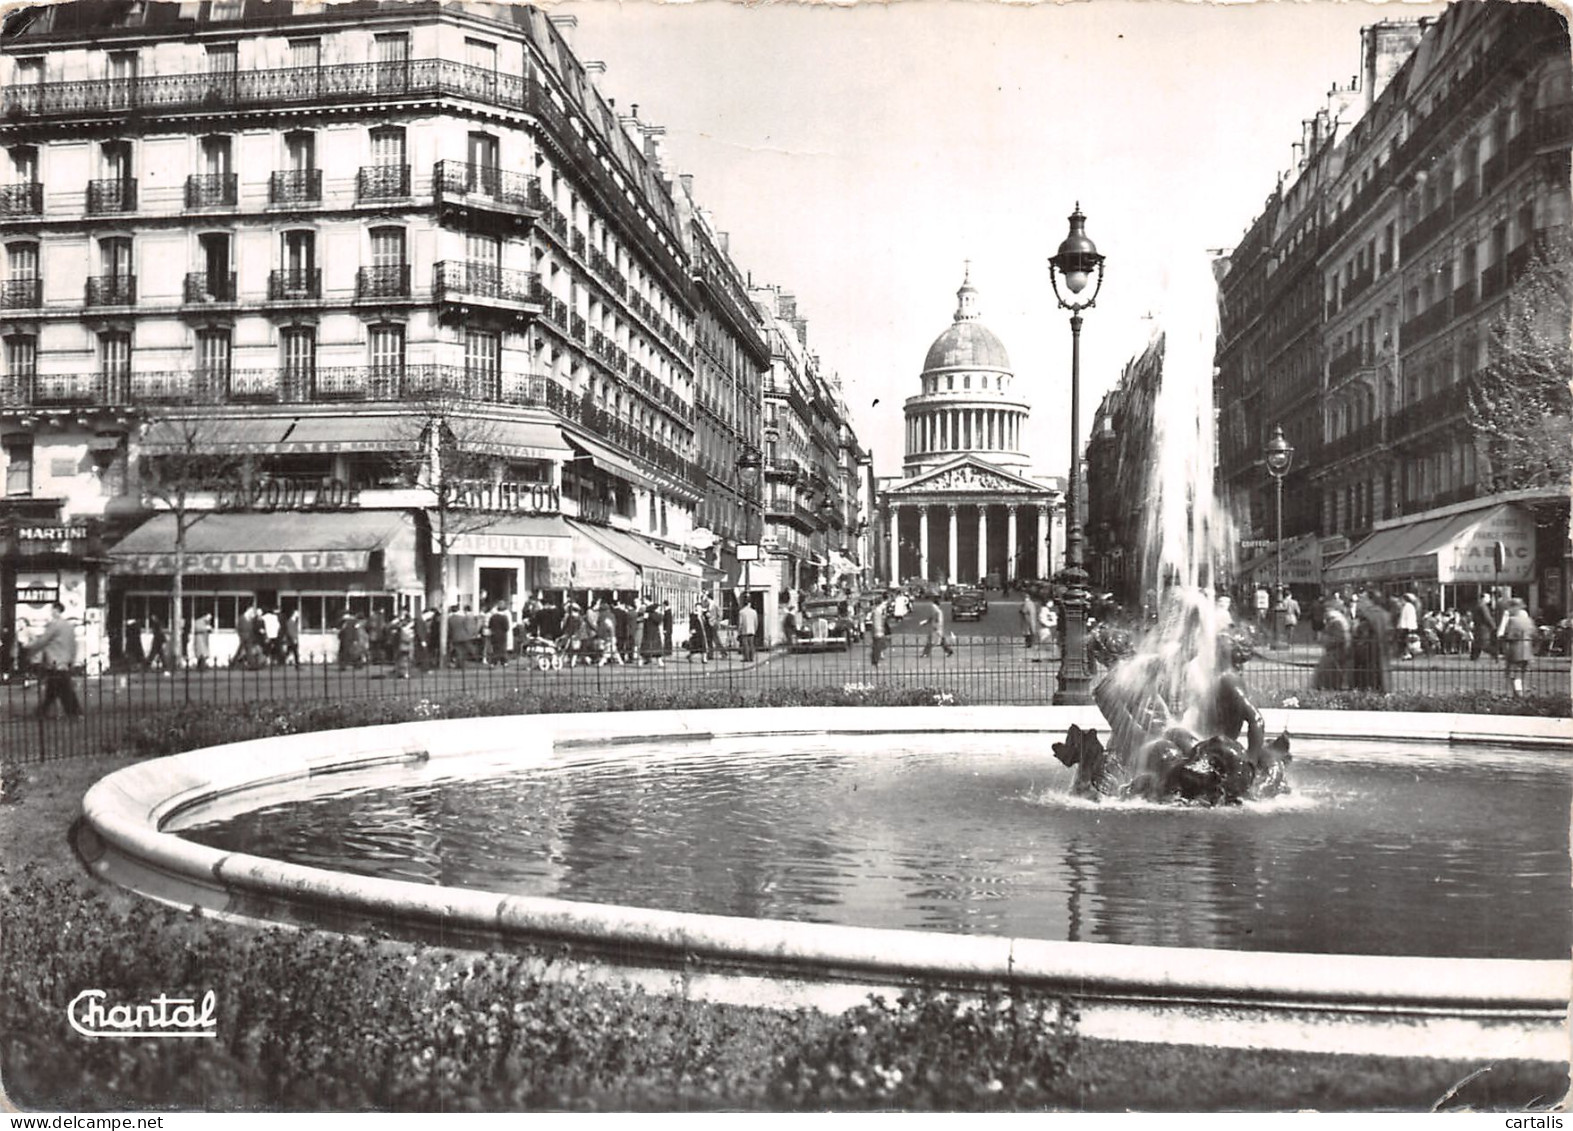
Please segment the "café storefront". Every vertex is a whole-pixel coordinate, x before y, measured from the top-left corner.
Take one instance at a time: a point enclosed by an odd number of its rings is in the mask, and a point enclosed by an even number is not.
[[[110,656],[104,630],[102,523],[96,518],[79,518],[66,520],[11,516],[0,522],[0,675],[7,676],[19,669],[22,645],[36,636],[50,618],[56,600],[65,606],[65,617],[77,625],[77,660],[93,673],[107,664]]]
[[[1535,518],[1526,508],[1510,502],[1402,522],[1376,530],[1324,570],[1325,585],[1340,589],[1374,587],[1383,592],[1414,591],[1426,608],[1468,607],[1484,589],[1511,589],[1537,610],[1541,597],[1536,565],[1539,551]]]
[[[214,618],[212,653],[217,663],[226,663],[236,649],[235,626],[240,615],[253,604],[284,616],[299,609],[302,658],[334,655],[337,627],[346,613],[362,617],[424,607],[424,572],[418,552],[418,521],[410,511],[390,509],[316,512],[206,512],[188,527],[180,570],[183,577],[183,622],[188,628],[193,617],[206,613]],[[152,617],[169,626],[176,564],[176,521],[173,513],[155,514],[108,551],[111,568],[106,617],[114,659],[148,655]],[[130,634],[139,634],[140,646],[132,642]]]

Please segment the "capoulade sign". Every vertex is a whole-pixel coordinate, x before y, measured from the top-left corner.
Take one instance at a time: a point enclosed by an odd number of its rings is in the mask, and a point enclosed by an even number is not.
[[[368,569],[371,550],[326,550],[321,551],[258,551],[189,553],[178,559],[182,564],[181,572],[188,575],[217,574],[362,573]],[[116,555],[114,569],[119,573],[156,575],[176,573],[177,555],[170,553]]]

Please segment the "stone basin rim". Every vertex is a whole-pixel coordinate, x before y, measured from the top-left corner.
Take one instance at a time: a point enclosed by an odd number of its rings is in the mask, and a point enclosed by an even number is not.
[[[1129,1001],[1279,1004],[1317,1010],[1479,1016],[1499,1022],[1565,1023],[1573,990],[1573,963],[1557,960],[1318,955],[1069,942],[742,918],[520,896],[358,876],[209,848],[160,830],[172,814],[234,792],[396,761],[449,758],[510,749],[525,759],[570,746],[768,734],[925,733],[1037,733],[1058,738],[1071,723],[1107,730],[1094,707],[845,707],[542,715],[424,721],[260,739],[174,755],[125,767],[94,784],[82,801],[91,867],[99,876],[165,902],[251,918],[246,909],[334,908],[376,920],[433,925],[458,936],[512,942],[570,943],[597,952],[633,953],[656,965],[716,964],[765,976],[836,979],[850,971],[880,983],[905,984],[915,978],[956,986],[1005,983]],[[1573,719],[1267,709],[1269,734],[1287,727],[1295,737],[1509,744],[1540,749],[1573,750]]]

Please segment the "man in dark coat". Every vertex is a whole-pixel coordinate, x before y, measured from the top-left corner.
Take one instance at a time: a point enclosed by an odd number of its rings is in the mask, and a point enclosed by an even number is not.
[[[489,663],[496,665],[506,665],[508,658],[507,639],[510,626],[510,622],[505,603],[498,602],[489,617],[487,622],[490,645]]]
[[[1483,650],[1494,658],[1497,654],[1496,624],[1491,595],[1488,591],[1482,593],[1472,609],[1472,640],[1469,659],[1477,662]]]
[[[1388,689],[1388,650],[1392,636],[1391,619],[1379,594],[1369,590],[1358,602],[1353,633],[1351,686],[1358,690],[1362,689],[1385,693]]]

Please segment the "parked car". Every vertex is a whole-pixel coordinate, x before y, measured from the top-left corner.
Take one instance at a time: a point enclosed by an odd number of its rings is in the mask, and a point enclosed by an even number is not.
[[[982,589],[957,587],[953,592],[951,599],[951,616],[953,621],[960,621],[965,619],[980,620],[987,612],[988,602]]]
[[[854,642],[862,638],[862,629],[847,612],[847,602],[842,598],[811,598],[804,601],[797,615],[793,636],[787,643],[790,651],[795,652],[826,650],[850,650]]]

